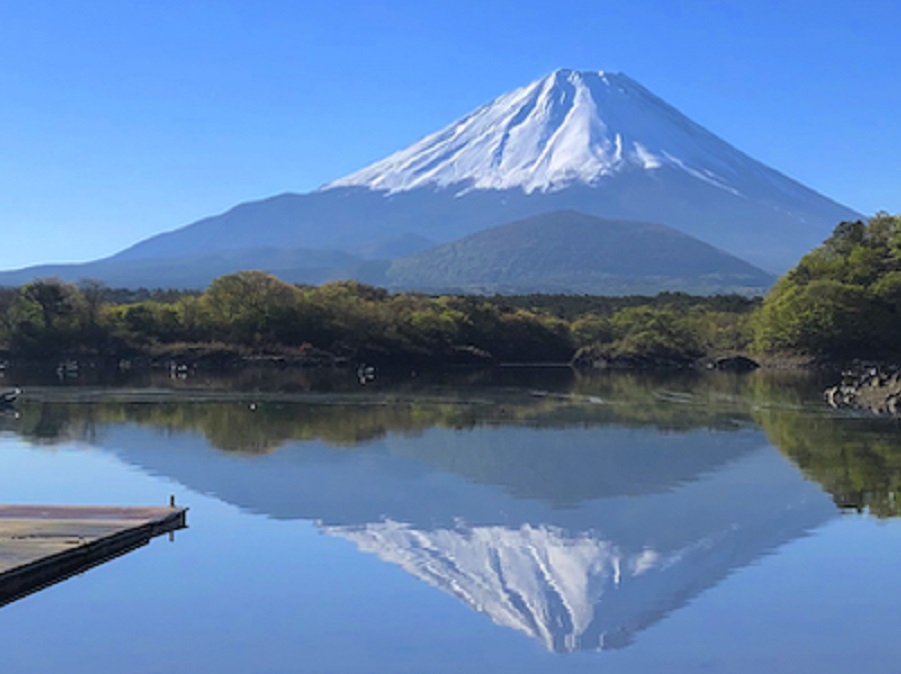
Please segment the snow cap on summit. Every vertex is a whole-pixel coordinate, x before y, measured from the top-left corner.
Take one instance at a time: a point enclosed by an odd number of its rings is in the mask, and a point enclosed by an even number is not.
[[[750,169],[755,173],[758,163],[705,130],[624,74],[560,69],[528,85],[501,96],[481,108],[407,148],[346,177],[326,185],[323,189],[353,186],[396,192],[422,187],[458,186],[462,189],[497,189],[520,188],[526,192],[557,190],[575,183],[594,184],[609,176],[632,170],[654,171],[662,166],[674,167],[698,179],[737,194],[742,188],[732,178]]]

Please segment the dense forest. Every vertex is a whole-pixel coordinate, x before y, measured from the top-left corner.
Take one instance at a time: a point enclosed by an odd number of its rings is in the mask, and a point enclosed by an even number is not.
[[[0,288],[0,353],[18,360],[50,360],[58,358],[161,358],[189,354],[222,364],[248,358],[275,357],[308,364],[341,362],[463,364],[506,362],[579,362],[637,366],[686,366],[700,359],[749,353],[762,357],[808,357],[833,361],[855,358],[894,359],[901,351],[901,221],[901,217],[880,213],[867,222],[842,222],[828,239],[779,280],[764,300],[733,295],[708,297],[666,292],[656,296],[611,297],[554,295],[500,296],[432,296],[388,291],[349,280],[316,286],[291,285],[263,272],[245,271],[219,277],[203,293],[112,289],[92,280],[70,285],[57,279],[38,279],[20,288]]]

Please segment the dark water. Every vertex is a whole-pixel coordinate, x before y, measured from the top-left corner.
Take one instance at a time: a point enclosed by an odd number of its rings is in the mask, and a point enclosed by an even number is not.
[[[237,379],[204,378],[104,381],[100,377],[31,388],[15,414],[0,415],[0,503],[164,504],[171,493],[190,509],[189,529],[0,610],[0,671],[7,672],[901,672],[898,491],[901,478],[901,432],[894,421],[831,412],[819,401],[817,382],[801,376],[578,377],[567,370],[383,377],[362,387],[353,377],[247,372]]]

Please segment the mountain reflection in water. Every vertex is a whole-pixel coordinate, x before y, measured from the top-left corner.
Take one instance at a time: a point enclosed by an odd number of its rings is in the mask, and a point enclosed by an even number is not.
[[[836,504],[871,508],[878,514],[891,515],[901,462],[883,428],[860,434],[852,451],[836,451],[829,438],[849,439],[829,426],[870,421],[836,419],[798,405],[788,386],[770,387],[763,378],[716,378],[668,388],[634,379],[610,378],[601,382],[581,381],[563,391],[480,392],[475,403],[444,397],[398,401],[366,400],[340,405],[272,401],[251,407],[244,402],[23,404],[20,418],[0,421],[6,427],[39,443],[74,438],[103,448],[131,464],[270,519],[310,519],[326,534],[342,538],[454,596],[500,625],[521,631],[555,651],[623,647],[645,629],[736,571],[828,521],[839,511],[822,490],[769,445],[773,442],[832,494]]]

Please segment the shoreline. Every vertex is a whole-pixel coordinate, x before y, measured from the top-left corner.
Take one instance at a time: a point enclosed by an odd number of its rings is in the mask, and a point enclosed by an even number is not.
[[[58,369],[75,372],[84,369],[114,371],[162,371],[186,367],[195,372],[223,373],[249,368],[272,369],[353,370],[362,366],[373,366],[386,370],[400,370],[412,368],[429,371],[493,368],[513,369],[520,368],[570,368],[580,372],[619,371],[720,371],[739,372],[757,370],[805,370],[822,372],[875,369],[893,372],[901,368],[897,361],[852,359],[848,360],[826,360],[800,356],[750,356],[745,354],[707,355],[695,358],[672,359],[649,355],[642,355],[579,360],[576,355],[568,361],[554,360],[498,360],[488,356],[469,359],[432,357],[422,355],[398,354],[392,357],[382,353],[359,357],[337,355],[319,350],[312,354],[268,353],[243,354],[236,350],[192,348],[160,354],[145,353],[117,356],[104,356],[72,354],[49,358],[20,357],[7,353],[0,353],[0,377],[5,371],[32,368],[45,371]]]

